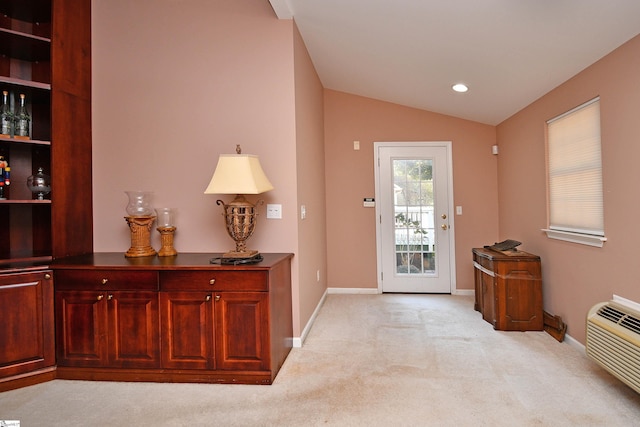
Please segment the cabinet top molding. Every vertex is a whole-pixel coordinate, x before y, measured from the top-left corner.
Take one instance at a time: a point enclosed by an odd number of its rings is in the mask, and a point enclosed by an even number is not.
[[[117,270],[121,269],[128,270],[134,269],[139,270],[226,270],[267,270],[284,261],[293,257],[293,253],[261,253],[264,259],[260,262],[255,264],[227,265],[214,264],[210,263],[210,259],[220,257],[222,253],[180,253],[176,256],[164,257],[152,256],[148,257],[126,258],[122,252],[102,252],[55,259],[50,265],[52,269],[85,269],[89,268]]]
[[[486,248],[473,248],[472,251],[475,254],[484,258],[495,260],[511,260],[515,261],[530,260],[540,260],[540,257],[537,255],[522,251],[497,251]]]

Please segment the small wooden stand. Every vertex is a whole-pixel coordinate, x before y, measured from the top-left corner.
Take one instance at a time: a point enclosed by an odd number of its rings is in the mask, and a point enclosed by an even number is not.
[[[152,256],[156,255],[156,251],[150,246],[150,233],[152,224],[156,217],[154,216],[126,216],[125,219],[131,231],[131,248],[125,253],[125,257],[139,257]]]
[[[158,252],[158,256],[173,256],[177,255],[177,252],[173,246],[174,235],[176,227],[172,226],[164,227],[158,227],[157,230],[161,235],[161,243],[162,247]]]

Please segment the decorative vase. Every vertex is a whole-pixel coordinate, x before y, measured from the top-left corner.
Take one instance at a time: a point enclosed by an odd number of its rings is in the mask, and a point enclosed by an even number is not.
[[[126,212],[131,216],[153,216],[154,210],[152,206],[151,201],[153,195],[153,191],[125,191],[128,197],[128,203],[126,207]]]
[[[37,200],[44,200],[44,196],[51,192],[51,181],[50,176],[43,173],[43,168],[38,168],[38,172],[35,174],[28,177],[27,181],[27,185],[30,191],[37,195]]]

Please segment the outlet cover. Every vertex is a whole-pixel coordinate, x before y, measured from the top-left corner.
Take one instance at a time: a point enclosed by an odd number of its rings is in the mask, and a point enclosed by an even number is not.
[[[267,204],[267,213],[266,215],[267,219],[282,219],[282,205],[280,204]]]

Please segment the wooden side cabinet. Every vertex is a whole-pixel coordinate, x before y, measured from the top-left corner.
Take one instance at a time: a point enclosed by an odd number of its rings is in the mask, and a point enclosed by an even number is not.
[[[98,253],[56,260],[53,267],[56,278],[56,299],[58,378],[134,381],[271,384],[292,348],[291,254],[264,254],[263,262],[246,265],[218,265],[209,263],[216,254],[179,254],[174,257],[143,257],[131,260],[118,253]]]
[[[543,314],[541,267],[540,257],[522,251],[510,251],[500,252],[482,248],[472,249],[475,279],[475,303],[474,308],[482,313],[483,319],[492,324],[495,330],[515,330],[519,331],[536,330],[543,330],[544,325]]]
[[[51,270],[0,275],[0,391],[16,388],[55,378],[54,318],[53,303],[53,283]]]

